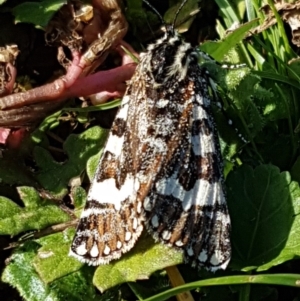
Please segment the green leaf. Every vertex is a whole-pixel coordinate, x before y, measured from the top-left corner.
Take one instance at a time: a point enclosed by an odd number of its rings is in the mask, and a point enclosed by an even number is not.
[[[9,199],[1,196],[0,199],[0,220],[11,216],[15,214],[17,214],[21,212],[23,210],[17,204],[13,202]]]
[[[75,112],[84,113],[102,111],[112,109],[120,106],[121,102],[121,100],[119,99],[115,99],[115,100],[105,103],[97,105],[81,108],[64,108],[60,111],[65,112],[65,111],[69,112]]]
[[[103,148],[101,151],[93,156],[92,156],[88,159],[87,166],[87,174],[89,178],[90,181],[92,181],[94,176],[102,154],[102,153]]]
[[[76,229],[72,229],[67,229],[62,233],[58,233],[44,237],[37,241],[43,246],[37,251],[37,254],[33,260],[33,265],[45,284],[52,282],[56,279],[60,278],[78,270],[84,265],[74,258],[68,256],[69,251],[71,243]]]
[[[234,31],[227,36],[223,41],[217,42],[207,42],[201,45],[201,50],[205,52],[210,54],[214,59],[218,61],[222,61],[225,55],[236,45],[245,37],[248,32],[257,22],[257,20],[253,20],[249,22],[244,24]]]
[[[18,187],[18,192],[24,204],[27,209],[34,209],[40,207],[38,206],[43,206],[43,201],[40,197],[37,191],[31,187],[27,187],[23,186],[25,187]]]
[[[285,285],[299,288],[299,284],[300,274],[264,274],[262,275],[251,275],[243,276],[245,275],[233,276],[219,277],[202,280],[193,282],[173,288],[164,292],[143,300],[144,301],[160,301],[167,300],[171,297],[184,292],[201,288],[199,287],[222,285],[236,285],[238,284],[243,285],[247,283],[251,284],[255,283],[260,284]]]
[[[94,269],[93,267],[85,266],[78,271],[64,277],[58,279],[50,284],[49,283],[49,287],[58,297],[59,301],[106,301],[109,299],[104,299],[99,298],[99,294],[95,288],[92,284],[92,280]]]
[[[30,262],[33,258],[35,254],[35,251],[39,248],[38,244],[34,242],[30,242],[21,247],[14,251],[13,255],[11,256],[9,264],[6,267],[2,275],[2,281],[8,283],[17,289],[22,297],[26,300],[34,301],[45,300],[54,301],[58,300],[53,293],[46,286],[41,280],[36,272]]]
[[[13,8],[13,13],[15,17],[15,23],[21,22],[32,23],[39,27],[45,28],[50,20],[57,10],[59,10],[63,5],[68,2],[65,0],[46,0],[39,2],[25,2]]]
[[[65,301],[69,300],[75,301],[79,300],[91,301],[96,300],[96,292],[92,284],[92,277],[94,269],[86,266],[79,270],[69,275],[62,277],[48,285],[44,283],[35,270],[33,265],[33,261],[40,247],[39,243],[37,243],[49,238],[44,238],[36,242],[33,241],[25,243],[24,246],[17,248],[13,253],[7,266],[6,266],[2,275],[2,281],[8,283],[17,289],[23,298],[28,301]],[[52,265],[52,269],[55,270],[56,266]]]
[[[34,143],[38,144],[42,144],[44,142],[43,141],[47,139],[46,134],[46,132],[58,126],[59,124],[59,118],[62,114],[62,111],[60,110],[46,117],[40,124],[37,129],[34,130],[31,135],[31,139]]]
[[[54,160],[48,151],[40,147],[36,147],[34,150],[34,156],[37,164],[40,169],[37,175],[37,178],[43,187],[55,195],[62,196],[66,194],[68,185],[70,179],[80,176],[85,169],[88,159],[99,152],[104,145],[108,131],[96,126],[87,130],[79,135],[71,134],[67,139],[63,146],[64,150],[68,157],[68,160],[64,163],[59,163]]]
[[[87,191],[80,186],[76,186],[71,189],[71,193],[70,195],[73,201],[73,205],[74,205],[76,211],[81,211],[83,208],[86,202],[86,196],[87,198],[86,192]]]
[[[235,12],[232,3],[226,0],[216,0],[216,2],[218,5],[222,14],[225,16],[224,19],[224,20],[227,24],[227,26],[230,26],[232,23],[240,21],[239,20],[239,18],[237,14]]]
[[[14,251],[13,255],[10,257],[10,261],[4,270],[2,277],[2,281],[8,283],[17,289],[22,297],[26,300],[35,301],[41,301],[43,300],[54,301],[58,300],[52,291],[43,283],[34,269],[30,262],[35,256],[35,252],[40,246],[34,242],[30,242]]]
[[[250,166],[244,165],[237,170],[229,174],[226,181],[228,194],[228,200],[232,225],[232,232],[231,239],[233,247],[233,254],[231,264],[232,267],[239,270],[250,270],[255,269],[259,271],[267,270],[271,267],[282,263],[295,257],[300,255],[300,248],[299,250],[300,238],[298,234],[300,219],[299,215],[300,207],[300,192],[299,185],[295,182],[291,182],[289,173],[285,172],[280,173],[277,167],[270,165],[262,165],[253,170]]]
[[[49,201],[42,200],[34,189],[30,187],[19,187],[18,189],[21,199],[26,207],[24,208],[20,207],[7,198],[1,197],[0,202],[1,213],[0,216],[0,235],[11,235],[13,236],[29,230],[39,230],[52,225],[68,221],[70,217],[56,205]],[[9,210],[11,214],[8,214]]]
[[[151,274],[156,271],[169,266],[180,264],[183,260],[182,253],[166,246],[160,243],[156,243],[147,235],[143,235],[138,241],[134,248],[128,253],[122,256],[121,260],[114,261],[108,265],[103,265],[98,267],[95,273],[93,280],[94,285],[102,292],[114,286],[125,282],[148,279]]]

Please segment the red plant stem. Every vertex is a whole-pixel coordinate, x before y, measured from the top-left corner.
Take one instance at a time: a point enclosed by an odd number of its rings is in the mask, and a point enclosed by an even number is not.
[[[73,97],[77,95],[82,96],[88,96],[97,92],[102,91],[114,92],[119,90],[119,85],[122,85],[123,83],[131,78],[135,70],[136,64],[132,63],[130,64],[124,65],[116,68],[105,71],[102,71],[83,78],[78,79],[73,86],[67,89],[66,93],[69,97]]]
[[[112,92],[117,90],[119,85],[132,77],[136,64],[129,64],[105,71],[101,71],[86,77],[77,79],[69,88],[66,83],[65,77],[60,78],[49,84],[44,85],[28,91],[10,95],[0,98],[0,107],[2,110],[6,109],[19,107],[40,102],[53,100],[57,101],[76,96],[86,96],[102,91]]]

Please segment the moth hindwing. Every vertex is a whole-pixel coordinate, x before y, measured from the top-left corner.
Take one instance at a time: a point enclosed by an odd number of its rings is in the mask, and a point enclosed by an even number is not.
[[[70,253],[81,261],[93,265],[105,264],[119,257],[133,247],[145,226],[155,239],[168,245],[183,250],[186,261],[197,267],[203,267],[212,271],[226,268],[231,256],[230,233],[230,220],[226,204],[223,180],[223,168],[218,139],[211,111],[211,101],[208,94],[208,75],[206,70],[198,64],[199,51],[181,39],[170,25],[164,36],[148,47],[147,52],[141,55],[141,60],[129,85],[111,130],[88,195],[87,203],[80,220]]]

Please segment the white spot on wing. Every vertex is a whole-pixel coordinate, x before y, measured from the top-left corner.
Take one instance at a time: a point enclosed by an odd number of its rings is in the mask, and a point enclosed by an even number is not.
[[[118,241],[116,247],[117,245],[117,249],[119,249],[123,246],[122,245],[121,241]]]
[[[175,245],[179,247],[183,246],[183,244],[182,240],[179,240],[175,242]]]
[[[171,237],[171,232],[166,230],[164,232],[163,230],[162,237],[164,240],[169,240]]]
[[[152,210],[152,206],[150,200],[150,198],[149,197],[145,197],[143,204],[143,206],[146,211],[150,211]]]
[[[133,219],[132,227],[135,231],[137,228],[138,222],[136,218]]]
[[[137,204],[137,208],[136,209],[138,214],[142,213],[141,212],[142,202],[139,201]]]
[[[126,232],[125,235],[125,241],[129,241],[130,240],[132,236],[131,232]]]
[[[98,257],[99,253],[99,251],[96,243],[94,243],[92,249],[91,247],[90,253],[91,257]]]
[[[110,253],[111,249],[106,245],[103,252],[106,256],[107,255]]]
[[[79,255],[83,256],[84,255],[87,253],[86,245],[87,244],[83,243],[77,247],[76,250],[76,254]]]

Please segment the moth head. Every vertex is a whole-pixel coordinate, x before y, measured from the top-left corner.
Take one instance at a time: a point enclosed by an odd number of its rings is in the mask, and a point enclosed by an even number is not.
[[[154,44],[149,45],[148,51],[145,55],[145,58],[143,66],[150,74],[155,82],[154,86],[158,87],[163,84],[171,80],[180,81],[187,77],[186,76],[191,63],[197,63],[198,59],[198,55],[197,51],[193,49],[189,43],[187,43],[180,37],[175,29],[176,20],[181,10],[188,0],[183,0],[176,13],[173,21],[171,25],[167,25],[159,13],[147,0],[143,0],[158,16],[166,29],[165,35]]]
[[[197,63],[198,57],[197,51],[188,43],[185,42],[174,29],[173,26],[167,26],[165,35],[154,44],[150,45],[148,48],[148,69],[151,73],[154,80],[158,85],[165,83],[171,79],[181,81],[186,77],[187,71],[191,63]]]

